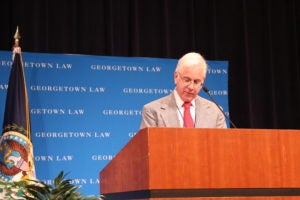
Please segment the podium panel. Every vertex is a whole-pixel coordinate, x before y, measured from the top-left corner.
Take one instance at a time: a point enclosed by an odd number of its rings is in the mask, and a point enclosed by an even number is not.
[[[184,128],[146,128],[138,132],[132,139],[100,173],[100,190],[102,195],[116,199],[160,199],[189,198],[207,200],[233,198],[237,200],[246,198],[271,200],[276,199],[300,199],[300,131],[296,130],[239,129],[206,129]]]

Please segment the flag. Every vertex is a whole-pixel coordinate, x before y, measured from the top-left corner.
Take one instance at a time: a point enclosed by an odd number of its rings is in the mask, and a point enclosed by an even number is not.
[[[35,170],[33,156],[33,148],[31,138],[30,120],[28,98],[26,86],[26,83],[20,47],[14,47],[13,54],[13,62],[10,74],[7,93],[4,117],[2,134],[0,142],[0,180],[8,182],[11,181],[17,181],[31,179],[35,179]]]

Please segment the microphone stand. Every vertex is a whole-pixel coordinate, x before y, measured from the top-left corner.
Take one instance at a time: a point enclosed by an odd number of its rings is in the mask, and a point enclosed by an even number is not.
[[[223,114],[228,121],[229,121],[232,126],[232,127],[237,128],[236,126],[225,113],[223,110],[217,103],[211,95],[210,96],[209,89],[205,86],[204,85],[202,89],[203,89],[205,93],[207,93],[210,98],[218,108]]]

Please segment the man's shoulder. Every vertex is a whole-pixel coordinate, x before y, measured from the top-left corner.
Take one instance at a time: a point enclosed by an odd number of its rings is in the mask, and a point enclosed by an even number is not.
[[[164,104],[168,104],[172,98],[174,98],[172,94],[169,95],[165,96],[164,96],[160,98],[154,100],[144,105],[146,107],[150,107],[159,105]]]
[[[196,100],[196,104],[201,104],[202,106],[211,107],[215,107],[215,104],[211,101],[207,99],[200,96],[197,96],[195,100]]]
[[[206,108],[207,109],[211,111],[209,112],[220,112],[220,111],[217,105],[212,101],[202,97],[198,96],[196,99],[197,104],[202,108]]]
[[[206,103],[211,103],[213,102],[203,97],[199,96],[197,96],[195,100],[199,102]]]

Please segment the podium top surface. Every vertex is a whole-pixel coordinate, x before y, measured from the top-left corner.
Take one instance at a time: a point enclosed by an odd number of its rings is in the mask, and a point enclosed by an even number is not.
[[[140,131],[116,156],[100,173],[100,181],[101,193],[108,193],[125,191],[155,189],[233,188],[265,188],[300,187],[300,159],[298,158],[300,154],[300,130],[240,129],[206,129],[184,128],[145,128]]]

